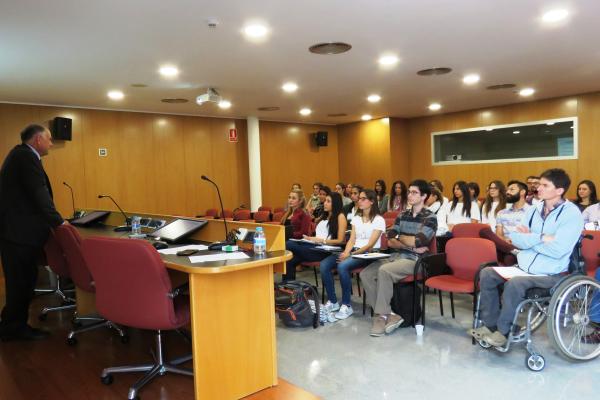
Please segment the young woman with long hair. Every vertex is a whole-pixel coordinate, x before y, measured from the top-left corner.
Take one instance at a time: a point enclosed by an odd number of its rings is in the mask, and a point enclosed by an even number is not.
[[[495,232],[496,226],[496,217],[498,212],[506,208],[506,187],[500,180],[495,180],[489,183],[485,200],[482,207],[482,223],[488,224],[493,232]]]
[[[352,201],[349,196],[349,195],[350,194],[346,195],[346,185],[342,182],[338,182],[335,186],[335,192],[336,192],[340,194],[342,199],[342,202],[344,206],[352,202]]]
[[[374,188],[377,198],[379,210],[382,214],[386,212],[389,200],[389,196],[388,195],[385,180],[380,179],[375,182]]]
[[[399,180],[393,183],[392,186],[388,204],[387,211],[396,211],[403,212],[407,207],[407,186],[403,181]]]
[[[582,212],[588,207],[598,202],[595,184],[590,180],[583,180],[578,184],[577,189],[577,197],[575,203],[579,208]]]
[[[302,190],[295,189],[290,191],[288,198],[288,208],[286,212],[282,217],[281,224],[286,225],[292,225],[293,229],[292,237],[295,238],[300,239],[305,235],[311,234],[310,233],[311,218],[305,210],[306,199]]]
[[[467,183],[464,181],[457,181],[453,186],[453,199],[441,209],[439,213],[438,223],[443,223],[444,227],[438,227],[438,232],[444,229],[451,232],[454,226],[454,225],[462,223],[477,223],[480,219],[480,213],[479,208],[476,202],[472,201],[469,189]]]

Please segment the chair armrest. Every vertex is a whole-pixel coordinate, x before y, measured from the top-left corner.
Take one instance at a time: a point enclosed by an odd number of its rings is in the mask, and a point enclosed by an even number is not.
[[[485,268],[499,265],[497,261],[494,261],[490,262],[484,263],[480,265],[476,274],[475,273],[473,284],[474,282],[474,293],[478,292],[480,276],[481,271]]]
[[[168,297],[172,299],[178,296],[189,292],[189,283],[185,283],[173,289],[172,290],[172,291],[167,294]]]
[[[433,276],[449,274],[451,272],[446,263],[446,253],[439,253],[437,254],[433,254],[422,257],[420,261],[416,264],[420,265],[424,272],[427,277],[433,277]],[[414,273],[419,273],[416,269]]]

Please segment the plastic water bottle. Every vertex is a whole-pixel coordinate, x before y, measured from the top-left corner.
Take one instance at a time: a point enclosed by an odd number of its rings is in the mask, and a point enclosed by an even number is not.
[[[266,250],[266,238],[262,227],[257,227],[255,231],[254,238],[254,244],[253,248],[255,255],[261,255],[265,254]]]
[[[141,235],[141,217],[139,216],[133,216],[131,222],[131,231],[132,235]]]

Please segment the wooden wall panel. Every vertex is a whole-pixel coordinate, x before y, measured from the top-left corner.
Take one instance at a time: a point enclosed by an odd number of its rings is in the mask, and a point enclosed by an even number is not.
[[[352,123],[339,126],[339,145],[340,177],[342,181],[356,183],[372,189],[377,179],[384,179],[388,186],[400,175],[392,165],[392,148],[390,136],[390,121],[386,118],[373,121]],[[399,146],[395,143],[393,147],[396,152]]]
[[[400,118],[389,118],[390,128],[390,144],[391,174],[392,180],[386,184],[388,184],[388,193],[391,188],[391,184],[398,179],[408,184],[412,178],[416,178],[419,176],[410,176],[408,155],[409,149],[409,140],[408,121]]]
[[[574,183],[573,188],[580,179],[589,178],[598,180],[600,176],[591,169],[585,169],[584,165],[592,165],[594,161],[592,146],[598,147],[597,137],[600,127],[596,110],[600,107],[600,98],[598,94],[593,94],[538,101],[534,101],[493,108],[469,111],[408,120],[409,151],[408,155],[410,176],[414,177],[437,178],[444,183],[446,196],[451,195],[451,186],[456,180],[477,181],[483,189],[493,179],[507,180],[514,179],[524,180],[528,175],[540,173],[547,168],[560,167],[568,171]],[[516,123],[574,116],[579,116],[579,160],[519,162],[433,166],[431,162],[431,132],[470,128],[489,125]],[[574,195],[574,190],[570,190],[570,195]]]
[[[283,206],[286,202],[292,183],[297,182],[301,184],[307,197],[312,193],[312,183],[320,181],[329,186],[335,185],[339,178],[338,153],[338,128],[334,126],[328,126],[305,124],[281,123],[276,122],[260,121],[260,138],[262,189],[263,204],[275,207]],[[316,147],[312,134],[318,131],[328,131],[328,147]]]

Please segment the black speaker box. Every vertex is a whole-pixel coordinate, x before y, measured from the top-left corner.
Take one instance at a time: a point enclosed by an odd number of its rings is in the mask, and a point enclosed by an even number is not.
[[[65,140],[69,141],[72,140],[72,120],[68,118],[60,117],[55,117],[52,121],[51,126],[51,130],[52,138],[56,140]]]
[[[322,147],[323,147],[328,145],[328,132],[324,131],[320,131],[315,133],[315,141],[317,146]]]

